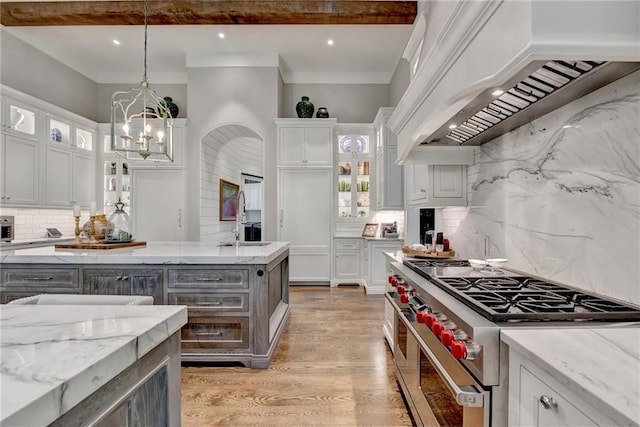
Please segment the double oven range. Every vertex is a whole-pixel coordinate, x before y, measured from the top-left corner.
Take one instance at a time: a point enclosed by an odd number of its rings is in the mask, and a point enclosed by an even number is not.
[[[434,258],[430,259],[406,258],[401,262],[391,263],[390,290],[385,296],[394,310],[392,347],[394,351],[397,377],[417,425],[488,426],[507,426],[508,349],[500,343],[500,330],[506,328],[535,327],[588,327],[614,325],[618,326],[640,321],[640,308],[632,305],[531,276],[502,269],[487,271],[473,269],[466,260]]]

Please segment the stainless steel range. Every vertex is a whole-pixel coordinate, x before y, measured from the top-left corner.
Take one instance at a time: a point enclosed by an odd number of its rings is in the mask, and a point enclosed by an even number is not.
[[[395,334],[393,347],[399,381],[418,424],[503,426],[507,421],[507,352],[500,344],[500,329],[505,328],[534,327],[576,327],[614,325],[640,321],[640,308],[632,305],[539,278],[507,270],[479,271],[472,268],[466,260],[433,258],[429,259],[404,258],[403,263],[391,263],[391,269],[395,274],[388,279],[396,292],[388,292],[386,297],[396,310]],[[441,384],[436,389],[428,384]]]

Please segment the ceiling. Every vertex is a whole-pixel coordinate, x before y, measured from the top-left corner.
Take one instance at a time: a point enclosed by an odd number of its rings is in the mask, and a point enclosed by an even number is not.
[[[187,67],[210,66],[279,66],[285,83],[389,83],[409,37],[415,15],[415,2],[357,1],[351,0],[299,1],[227,1],[203,2],[199,0],[160,2],[151,0],[149,4],[149,19],[147,57],[149,83],[186,83]],[[20,2],[2,0],[2,29],[99,83],[129,83],[141,80],[143,69],[144,26],[134,24],[143,18],[143,13],[136,15],[132,8],[143,10],[142,1],[50,2]],[[117,25],[108,9],[128,7],[130,25]],[[208,8],[215,4],[237,5],[231,18],[229,12],[212,11]],[[76,5],[95,6],[81,13],[75,9]],[[266,3],[277,5],[275,9],[264,11]],[[166,5],[182,6],[178,13]],[[395,6],[399,13],[392,13],[389,8]],[[243,24],[257,21],[271,24]],[[302,5],[315,9],[300,10]],[[9,12],[12,5],[21,7]],[[179,25],[164,23],[175,22],[179,18]],[[72,9],[56,9],[62,5]],[[230,19],[239,24],[228,24]],[[367,7],[368,13],[363,13],[363,7]],[[330,38],[334,45],[327,45]],[[116,38],[120,45],[112,43]],[[222,31],[224,39],[218,37]]]

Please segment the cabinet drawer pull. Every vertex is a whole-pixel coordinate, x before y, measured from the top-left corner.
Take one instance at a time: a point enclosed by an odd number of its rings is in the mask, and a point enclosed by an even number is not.
[[[28,277],[24,279],[26,280],[35,281],[49,281],[54,279],[54,277]]]
[[[223,279],[219,277],[217,278],[196,278],[195,281],[202,282],[220,281],[224,280]]]
[[[195,335],[198,336],[220,336],[223,334],[220,330],[220,332],[196,332]]]
[[[122,280],[128,280],[129,278],[129,276],[122,276]]]
[[[552,397],[548,397],[548,396],[543,395],[539,397],[539,401],[541,405],[544,409],[553,409],[557,408],[557,402]]]
[[[211,302],[196,302],[195,305],[202,306],[208,306],[219,305],[223,304],[219,301],[215,301]]]

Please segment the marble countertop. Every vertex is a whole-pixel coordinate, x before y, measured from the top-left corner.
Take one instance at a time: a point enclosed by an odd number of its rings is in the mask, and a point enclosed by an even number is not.
[[[0,252],[0,263],[37,263],[60,264],[196,264],[266,264],[273,260],[286,251],[289,246],[288,242],[271,242],[264,246],[220,246],[220,242],[211,242],[190,241],[186,242],[147,242],[146,246],[105,250],[101,249],[88,250],[84,249],[57,249],[53,246],[26,249],[4,250]]]
[[[542,370],[554,378],[619,425],[637,426],[640,419],[640,326],[627,328],[599,328],[591,329],[583,328],[561,329],[507,329],[501,331],[501,339],[511,347],[531,360]]]
[[[57,243],[64,243],[73,242],[75,238],[63,237],[59,238],[52,238],[30,239],[13,240],[10,242],[0,242],[0,250],[12,249],[17,248],[27,248],[31,246],[42,246],[53,245]]]
[[[0,372],[0,425],[47,425],[101,387],[174,333],[187,323],[187,308],[183,306],[132,306],[128,305],[90,306],[73,305],[64,307],[51,305],[3,305],[0,310],[1,367]]]

